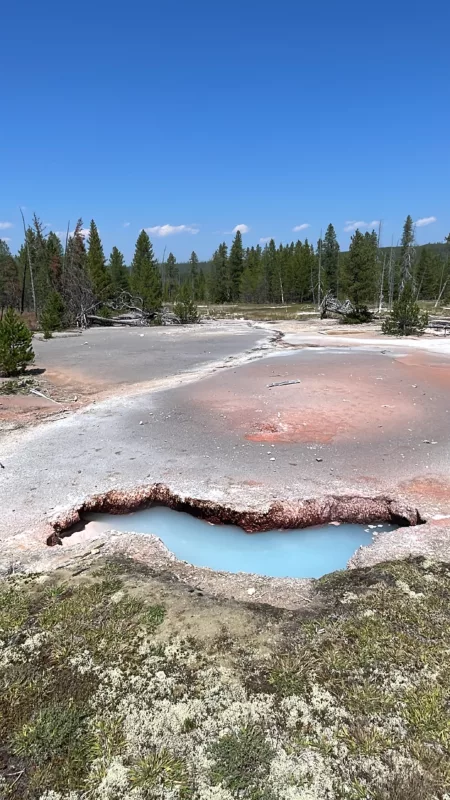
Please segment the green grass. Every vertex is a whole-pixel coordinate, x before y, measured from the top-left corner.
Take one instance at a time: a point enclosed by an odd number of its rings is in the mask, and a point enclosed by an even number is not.
[[[236,733],[230,733],[225,735],[211,745],[210,752],[215,765],[211,768],[211,779],[213,784],[222,784],[236,796],[253,800],[258,800],[269,796],[264,793],[264,787],[275,752],[266,739],[264,730],[255,725],[248,724]]]
[[[80,576],[57,572],[43,580],[36,576],[6,578],[0,581],[0,796],[6,800],[48,800],[73,800],[203,800],[207,798],[253,800],[402,800],[441,800],[450,789],[450,571],[447,565],[419,559],[336,573],[317,581],[316,603],[304,613],[245,606],[193,597],[167,576],[158,577],[128,561],[99,562]]]
[[[293,320],[302,318],[302,314],[309,319],[311,316],[311,311],[317,313],[317,308],[310,304],[248,304],[242,303],[240,304],[232,304],[216,305],[210,304],[198,306],[199,312],[203,315],[210,315],[215,318],[241,318],[258,321]]]

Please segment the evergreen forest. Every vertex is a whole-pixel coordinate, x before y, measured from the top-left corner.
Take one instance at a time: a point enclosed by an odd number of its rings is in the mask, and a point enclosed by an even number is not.
[[[349,298],[356,306],[366,305],[377,308],[391,308],[407,283],[412,286],[415,299],[441,305],[450,302],[450,234],[443,243],[416,246],[413,218],[406,217],[401,238],[396,247],[380,247],[378,231],[354,231],[348,251],[341,251],[333,224],[329,224],[323,237],[314,243],[307,239],[279,245],[272,239],[264,245],[245,247],[239,230],[231,243],[221,242],[208,262],[200,262],[194,250],[187,262],[179,262],[171,251],[161,264],[155,257],[152,243],[145,229],[139,233],[131,262],[127,264],[123,254],[114,246],[109,255],[105,254],[96,223],[92,219],[87,236],[80,218],[73,232],[62,241],[55,232],[46,231],[40,219],[35,215],[30,226],[24,228],[24,241],[16,254],[12,253],[6,241],[0,241],[0,315],[9,307],[34,314],[38,321],[47,323],[54,329],[75,323],[81,312],[95,306],[101,310],[101,303],[127,292],[146,310],[158,310],[165,303],[176,303],[181,295],[197,303],[221,304],[236,303],[274,304],[303,303],[318,305],[327,292],[341,299]]]

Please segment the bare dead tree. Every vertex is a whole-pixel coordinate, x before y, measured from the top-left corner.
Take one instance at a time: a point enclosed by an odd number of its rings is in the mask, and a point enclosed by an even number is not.
[[[391,244],[389,260],[388,272],[389,292],[389,298],[388,302],[389,308],[391,311],[393,304],[394,291],[395,279],[395,275],[393,255],[393,238],[392,236]]]
[[[127,291],[123,291],[114,298],[106,301],[92,301],[89,306],[83,306],[76,319],[77,324],[81,327],[87,327],[91,325],[114,326],[147,326],[152,324],[156,321],[163,324],[175,324],[181,322],[175,314],[165,309],[161,312],[157,311],[147,311],[143,309],[143,297],[132,295]],[[108,317],[96,312],[102,308],[106,308],[116,313]]]
[[[63,277],[65,272],[66,266],[66,261],[68,249],[69,234],[70,226],[70,219],[67,224],[67,227],[65,241],[64,253],[62,267],[62,275]]]
[[[379,297],[378,312],[381,312],[383,305],[384,288],[385,272],[387,256],[385,252],[383,259],[383,262],[381,275],[380,286],[380,292]]]

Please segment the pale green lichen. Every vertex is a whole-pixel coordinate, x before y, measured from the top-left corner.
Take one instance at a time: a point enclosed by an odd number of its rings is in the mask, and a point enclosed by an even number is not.
[[[272,800],[445,800],[450,783],[449,662],[450,644],[450,576],[447,567],[437,563],[399,562],[365,570],[336,574],[318,582],[320,610],[315,613],[270,612],[261,606],[245,612],[257,632],[251,637],[218,626],[214,636],[186,635],[185,624],[199,612],[199,600],[183,595],[181,619],[178,610],[165,625],[177,590],[149,576],[130,576],[124,564],[111,563],[74,581],[54,575],[44,582],[37,579],[8,579],[0,585],[0,738],[4,745],[0,795],[7,800]],[[225,608],[230,620],[241,619],[237,605],[217,605],[217,618]]]

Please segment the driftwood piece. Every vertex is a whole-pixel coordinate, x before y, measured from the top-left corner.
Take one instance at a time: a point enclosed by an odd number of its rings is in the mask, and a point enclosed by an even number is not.
[[[324,297],[320,305],[320,318],[323,319],[327,318],[328,314],[337,314],[344,318],[351,317],[360,322],[371,322],[376,316],[368,310],[366,306],[354,306],[352,302],[348,299],[342,302],[333,296],[331,292],[328,292]]]
[[[301,381],[297,379],[298,380],[289,380],[278,382],[271,383],[267,385],[267,388],[270,388],[289,385],[300,384]]]
[[[327,318],[328,313],[335,313],[344,317],[355,310],[353,304],[348,299],[343,303],[333,296],[331,292],[328,292],[324,297],[320,305],[320,315],[321,319]]]

